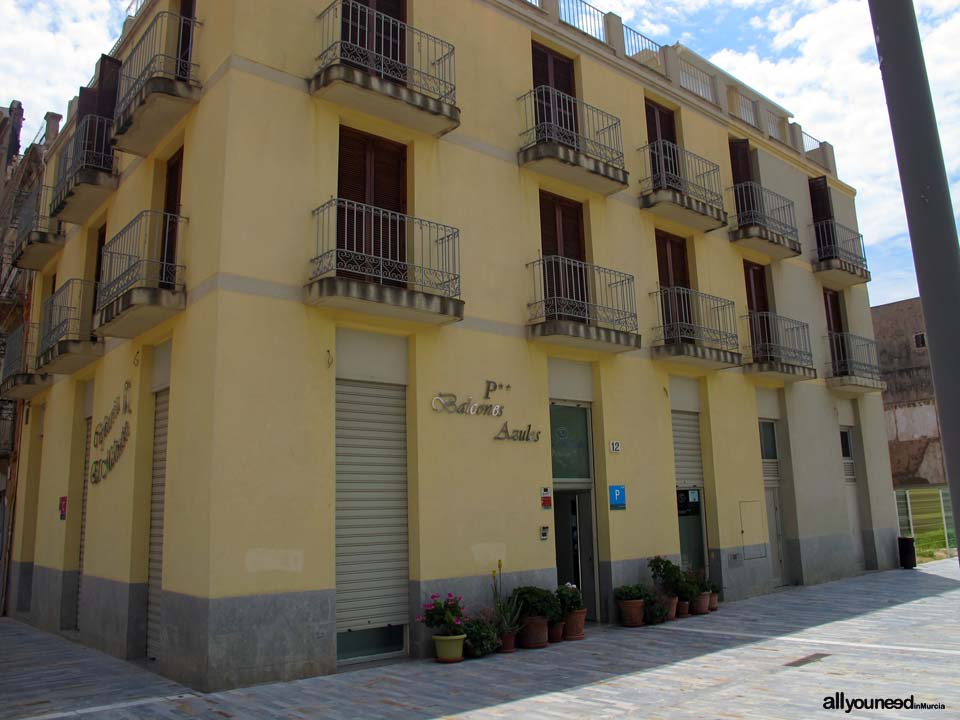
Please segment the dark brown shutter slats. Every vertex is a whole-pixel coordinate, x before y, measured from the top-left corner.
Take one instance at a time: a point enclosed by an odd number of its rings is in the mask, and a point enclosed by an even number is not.
[[[362,203],[367,203],[367,141],[365,136],[345,128],[341,127],[339,142],[338,189],[338,196],[344,199]]]
[[[534,88],[541,86],[550,86],[550,54],[547,49],[537,44],[533,44],[532,49],[533,79],[533,84]]]
[[[561,200],[560,205],[561,231],[561,241],[560,254],[567,258],[581,261],[585,261],[585,254],[582,219],[582,206],[578,203]]]
[[[541,191],[540,196],[541,247],[542,256],[560,255],[559,240],[559,228],[557,214],[557,198],[551,194]]]
[[[814,222],[818,222],[826,220],[830,220],[834,218],[831,195],[826,176],[809,179],[809,186],[813,218]]]
[[[750,148],[748,140],[736,139],[730,139],[729,144],[729,149],[731,161],[734,185],[735,184],[753,181],[750,157]]]

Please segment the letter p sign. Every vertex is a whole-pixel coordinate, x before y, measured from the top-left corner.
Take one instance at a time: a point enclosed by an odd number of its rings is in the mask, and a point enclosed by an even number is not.
[[[609,486],[609,494],[610,510],[626,509],[626,497],[625,486],[620,485]]]

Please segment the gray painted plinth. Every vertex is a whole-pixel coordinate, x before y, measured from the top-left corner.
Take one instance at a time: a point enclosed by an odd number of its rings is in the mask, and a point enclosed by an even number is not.
[[[80,641],[87,645],[120,658],[133,659],[145,658],[146,652],[145,638],[146,632],[147,587],[145,583],[131,584],[84,574],[83,579],[83,592],[80,600],[79,617]]]

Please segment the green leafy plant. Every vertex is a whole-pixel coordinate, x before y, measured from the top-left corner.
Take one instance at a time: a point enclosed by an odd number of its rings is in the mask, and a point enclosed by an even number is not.
[[[454,636],[463,634],[463,624],[467,619],[462,604],[462,598],[448,593],[446,599],[441,599],[439,594],[435,593],[431,595],[430,602],[423,605],[423,613],[415,619],[419,622],[423,622],[427,627],[438,631],[437,634],[443,636]]]
[[[521,617],[521,605],[514,597],[505,597],[502,590],[502,560],[498,560],[498,569],[492,571],[493,587],[493,611],[498,632],[502,636],[516,634],[522,628]]]
[[[565,616],[575,611],[585,608],[581,591],[573,583],[567,583],[558,587],[556,591],[556,595],[560,603],[562,616]]]
[[[680,589],[683,584],[683,578],[684,574],[680,567],[668,559],[664,558],[660,556],[656,556],[648,561],[648,566],[657,586],[662,593],[668,596],[680,596]]]
[[[707,584],[709,592],[713,593],[718,594],[723,590],[718,584],[711,582]]]
[[[644,622],[649,625],[659,624],[665,621],[669,612],[666,604],[659,598],[655,596],[645,602],[644,609]]]
[[[514,589],[511,598],[516,600],[520,607],[521,618],[535,617],[540,616],[545,617],[551,622],[558,622],[561,618],[560,603],[556,595],[548,590],[534,586],[521,586]]]
[[[648,602],[654,599],[654,594],[645,586],[641,584],[625,585],[615,588],[615,598],[620,601],[642,600]]]
[[[488,613],[482,613],[477,617],[470,618],[463,623],[463,631],[466,635],[465,648],[468,654],[473,657],[482,657],[495,651],[499,645],[499,634],[493,610]]]
[[[680,601],[691,602],[701,593],[700,586],[697,577],[688,573],[681,573],[675,582],[675,593]]]

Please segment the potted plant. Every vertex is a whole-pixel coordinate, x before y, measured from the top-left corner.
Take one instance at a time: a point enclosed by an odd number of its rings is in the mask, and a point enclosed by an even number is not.
[[[694,615],[700,615],[709,614],[710,591],[708,584],[702,575],[690,572],[687,576],[691,586],[695,588],[695,594],[691,600],[690,613]]]
[[[563,640],[584,640],[584,627],[587,612],[583,601],[583,597],[577,586],[571,583],[567,583],[558,587],[556,594],[560,603],[565,622]]]
[[[719,595],[721,588],[715,583],[709,583],[710,596],[709,609],[711,612],[718,611],[719,601]]]
[[[644,606],[644,624],[649,625],[654,625],[663,623],[667,618],[668,608],[661,596],[655,594],[651,594],[651,598],[645,601]]]
[[[493,612],[489,610],[467,620],[463,624],[463,630],[465,635],[464,650],[467,657],[479,658],[496,651],[499,645],[499,635]]]
[[[650,597],[650,592],[642,584],[618,586],[615,590],[615,596],[620,612],[621,624],[625,627],[638,627],[643,624],[645,603]]]
[[[681,573],[676,582],[676,591],[678,599],[676,614],[676,618],[685,618],[689,616],[690,612],[690,604],[699,594],[699,585],[694,581],[685,573]]]
[[[667,610],[666,620],[672,620],[676,618],[678,602],[678,584],[683,576],[680,568],[670,560],[657,555],[647,562],[662,600]]]
[[[548,590],[534,586],[522,586],[515,588],[511,596],[520,606],[521,628],[517,639],[521,648],[535,649],[545,647],[548,643],[548,626],[549,618],[559,616],[559,602],[554,594]]]
[[[493,582],[493,595],[494,611],[500,643],[499,652],[504,653],[515,653],[516,637],[521,628],[520,615],[521,609],[518,601],[512,597],[504,597],[502,590],[502,559],[498,564],[498,569],[492,572]]]
[[[423,614],[417,617],[417,622],[423,622],[428,628],[438,631],[433,635],[437,662],[450,663],[463,661],[463,644],[466,637],[463,631],[463,624],[466,619],[462,605],[462,598],[449,593],[444,601],[440,599],[440,594],[431,594],[430,602],[423,605]]]
[[[563,641],[565,625],[564,617],[559,599],[558,599],[551,609],[551,613],[548,617],[548,643],[555,643]]]

